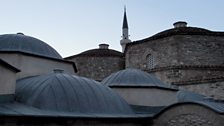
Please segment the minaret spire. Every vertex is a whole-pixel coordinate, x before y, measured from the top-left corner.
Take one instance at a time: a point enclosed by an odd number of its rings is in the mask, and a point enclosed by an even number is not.
[[[124,12],[123,23],[123,27],[121,28],[125,29],[123,28],[128,28],[128,25],[126,13],[126,6],[124,6]]]
[[[122,47],[122,52],[124,52],[126,45],[126,44],[131,42],[131,40],[129,38],[128,28],[128,24],[126,12],[126,6],[124,6],[124,15],[123,19],[122,34],[122,40],[120,40],[120,43]]]

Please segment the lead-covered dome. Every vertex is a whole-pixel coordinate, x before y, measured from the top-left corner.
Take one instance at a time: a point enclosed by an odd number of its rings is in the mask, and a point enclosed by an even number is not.
[[[21,33],[16,33],[18,34],[10,34],[0,35],[0,52],[6,51],[7,52],[20,52],[42,56],[51,58],[62,59],[62,58],[58,52],[50,46],[44,42],[38,39],[28,36],[25,35]]]
[[[109,76],[102,81],[103,84],[112,87],[123,87],[121,86],[130,87],[136,87],[140,86],[153,87],[160,87],[169,88],[169,85],[164,83],[152,75],[149,74],[138,69],[127,68],[129,69],[122,70],[114,73]]]
[[[74,75],[70,75],[62,73],[52,73],[52,74],[30,77],[18,80],[17,82],[16,95],[16,101],[24,104],[38,108],[43,110],[47,110],[63,112],[69,112],[87,114],[133,114],[132,110],[128,104],[118,95],[109,88],[100,84],[96,81],[81,77],[76,76]]]
[[[74,56],[77,57],[104,57],[102,58],[109,57],[118,57],[122,58],[123,57],[123,53],[120,52],[112,49],[109,49],[109,45],[107,44],[99,44],[99,48],[97,49],[93,49],[85,51],[77,55]],[[72,57],[67,57],[70,58]]]

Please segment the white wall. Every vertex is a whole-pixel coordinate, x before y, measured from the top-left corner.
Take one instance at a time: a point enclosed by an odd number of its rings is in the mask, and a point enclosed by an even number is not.
[[[15,89],[16,77],[16,73],[3,66],[0,63],[0,95],[2,95],[15,94]]]
[[[54,69],[61,69],[65,71],[63,72],[70,74],[75,74],[73,66],[71,63],[64,62],[62,61],[52,60],[47,58],[43,58],[31,56],[29,55],[12,53],[8,54],[4,53],[5,54],[0,54],[0,58],[1,58],[10,64],[21,70],[21,72],[17,73],[17,79],[29,76],[31,76],[43,74],[47,74],[51,72],[53,72]]]
[[[163,89],[153,88],[111,88],[115,91],[122,97],[130,104],[134,105],[151,106],[164,106],[169,105],[177,101],[176,95],[176,91],[167,90]]]

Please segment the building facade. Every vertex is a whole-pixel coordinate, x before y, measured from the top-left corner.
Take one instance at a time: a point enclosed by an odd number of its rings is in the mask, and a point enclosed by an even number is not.
[[[166,30],[151,37],[128,44],[125,54],[125,62],[126,68],[137,68],[148,72],[154,75],[159,78],[164,82],[173,84],[179,86],[184,89],[188,89],[197,92],[201,93],[209,97],[213,97],[219,99],[224,99],[223,89],[224,71],[224,49],[224,32],[215,32],[200,28],[183,26],[182,25],[179,27],[175,26],[173,29]],[[179,21],[176,25],[179,23],[184,23]]]
[[[174,28],[163,31],[152,36],[141,40],[131,42],[129,38],[129,32],[126,11],[125,9],[122,30],[122,38],[121,42],[122,52],[120,57],[116,60],[112,60],[111,57],[106,55],[102,56],[97,56],[98,60],[93,55],[106,54],[103,50],[99,50],[96,52],[91,52],[92,56],[86,57],[81,56],[83,53],[65,58],[67,60],[72,61],[77,64],[78,74],[84,76],[100,81],[112,73],[127,68],[136,68],[147,72],[154,75],[164,82],[178,86],[183,89],[191,90],[216,99],[224,100],[224,56],[224,32],[216,32],[201,28],[188,26],[186,22],[180,21],[173,24]]]

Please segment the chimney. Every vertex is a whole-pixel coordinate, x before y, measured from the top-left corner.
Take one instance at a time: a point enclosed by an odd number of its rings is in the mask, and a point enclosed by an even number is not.
[[[109,44],[99,44],[99,49],[108,49],[109,48]]]
[[[174,28],[176,28],[187,27],[187,22],[183,21],[180,21],[176,22],[173,24]]]

